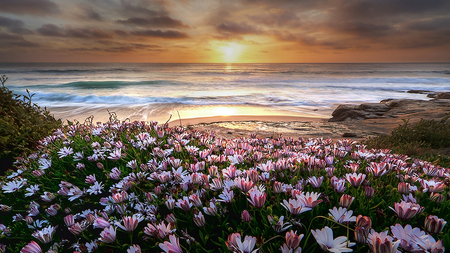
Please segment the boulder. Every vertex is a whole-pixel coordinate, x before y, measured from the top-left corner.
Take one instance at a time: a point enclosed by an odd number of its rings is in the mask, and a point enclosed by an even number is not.
[[[450,99],[450,92],[444,92],[437,94],[438,95],[434,98],[439,99]]]
[[[346,105],[348,104],[339,105],[332,114],[333,117],[328,121],[332,122],[343,121],[347,121],[351,120],[354,121],[358,121],[366,119],[372,119],[381,117],[381,116],[391,109],[387,104],[383,103],[366,103],[359,105]]]

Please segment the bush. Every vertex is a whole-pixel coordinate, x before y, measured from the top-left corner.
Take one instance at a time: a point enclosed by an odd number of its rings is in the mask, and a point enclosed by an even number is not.
[[[450,118],[450,114],[448,114],[439,121],[433,120],[426,120],[422,119],[418,122],[410,125],[409,120],[403,120],[404,123],[396,128],[388,135],[381,135],[367,140],[365,144],[370,148],[387,149],[392,149],[394,152],[407,154],[418,158],[433,162],[442,166],[447,167],[450,165],[450,159],[449,155],[450,147],[450,122],[448,119]]]
[[[62,125],[61,120],[56,120],[46,108],[42,109],[31,101],[33,95],[27,90],[28,95],[17,95],[12,93],[5,85],[7,77],[3,75],[0,78],[2,85],[0,88],[0,161],[1,159],[0,172],[9,168],[12,160],[25,152],[29,152],[32,148],[36,146],[37,141],[42,139],[56,129]]]

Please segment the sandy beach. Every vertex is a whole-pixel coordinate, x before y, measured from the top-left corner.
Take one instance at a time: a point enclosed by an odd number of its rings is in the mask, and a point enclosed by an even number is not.
[[[422,120],[441,120],[446,114],[450,113],[450,100],[446,99],[434,99],[432,100],[397,100],[397,104],[393,104],[389,111],[385,112],[381,115],[374,118],[360,119],[353,119],[349,118],[342,121],[330,122],[330,118],[320,117],[306,117],[284,116],[269,115],[249,116],[227,116],[205,117],[172,120],[169,123],[170,126],[180,125],[201,131],[213,132],[218,136],[224,138],[235,138],[247,136],[252,133],[257,133],[259,137],[274,137],[281,134],[284,136],[312,138],[331,138],[335,139],[348,138],[356,141],[360,141],[378,135],[388,134],[395,128],[404,123],[405,120],[412,124]],[[380,101],[381,106],[388,101]]]

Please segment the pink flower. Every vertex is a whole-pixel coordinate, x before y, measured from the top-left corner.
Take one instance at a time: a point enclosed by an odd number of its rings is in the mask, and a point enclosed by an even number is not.
[[[301,194],[297,194],[295,197],[299,200],[302,201],[305,207],[313,208],[323,201],[322,199],[318,199],[321,195],[321,193],[311,192],[306,192],[306,194],[305,194],[302,192]]]
[[[104,242],[107,243],[113,243],[116,239],[116,228],[112,227],[114,226],[110,226],[105,228],[103,228],[105,229],[101,232],[99,240]]]
[[[387,231],[382,232],[378,233],[372,229],[372,232],[369,234],[368,239],[369,246],[373,253],[394,253],[398,252],[397,249],[400,244],[401,240],[397,240],[394,242],[392,237],[387,235]]]
[[[251,190],[250,190],[249,194],[250,198],[248,199],[247,199],[250,203],[252,205],[257,208],[261,208],[264,206],[266,199],[266,193],[262,191],[261,191],[255,187]]]
[[[181,253],[183,252],[179,244],[179,239],[174,235],[170,235],[169,238],[170,242],[165,241],[164,244],[162,243],[159,244],[159,247],[167,253]]]
[[[351,205],[354,199],[355,198],[351,196],[346,194],[343,194],[340,199],[339,201],[339,205],[342,207],[347,208]]]
[[[176,203],[176,207],[180,208],[181,209],[186,212],[189,212],[191,207],[194,205],[190,202],[188,197],[184,196],[183,199],[178,199],[178,201]]]
[[[110,223],[103,218],[101,217],[97,217],[99,218],[96,218],[93,224],[94,228],[105,228],[110,226]]]
[[[301,248],[299,246],[300,242],[304,236],[304,234],[298,235],[297,236],[296,231],[291,230],[285,234],[285,240],[286,242],[280,248],[282,252],[283,253],[295,252],[295,253],[299,252],[300,253],[301,252]]]
[[[32,241],[29,243],[21,249],[20,253],[41,253],[42,251],[42,250],[39,245],[34,241]]]
[[[289,199],[289,201],[283,200],[283,203],[280,204],[284,207],[294,215],[297,215],[304,212],[312,210],[312,208],[308,207],[305,206],[304,202],[298,199]]]
[[[44,228],[41,230],[36,231],[31,235],[36,238],[43,243],[46,244],[52,241],[52,238],[54,234],[56,231],[56,229],[58,226],[53,227],[51,226]]]
[[[345,176],[347,180],[352,186],[357,187],[361,185],[364,180],[365,180],[366,176],[365,174],[360,173],[358,174],[354,173],[352,174],[346,174]]]
[[[438,216],[432,215],[428,215],[425,221],[425,225],[424,226],[426,231],[433,234],[439,234],[443,229],[447,222],[443,219],[436,217]]]
[[[244,210],[241,215],[241,219],[245,222],[249,222],[251,219],[251,217],[248,211],[246,210]]]
[[[203,216],[202,212],[197,213],[199,214],[195,214],[193,220],[195,224],[199,227],[203,227],[204,226],[206,222],[205,221],[204,214]]]
[[[395,211],[399,218],[404,221],[408,220],[412,218],[417,214],[421,213],[424,209],[424,207],[422,207],[418,204],[403,201],[400,203],[395,203],[395,209],[391,207],[388,207],[392,210]]]
[[[238,233],[233,233],[228,236],[228,241],[227,239],[226,244],[229,250],[233,252],[248,253],[255,253],[260,249],[257,249],[253,250],[254,247],[256,243],[256,237],[249,236],[245,236],[245,238],[243,242],[241,240],[241,235]]]
[[[124,226],[119,222],[115,222],[115,225],[126,231],[131,232],[129,231],[134,231],[137,227],[140,221],[142,221],[144,218],[145,217],[140,214],[135,214],[131,217],[129,216],[121,218],[123,219]]]
[[[315,188],[319,188],[321,185],[323,181],[323,178],[325,177],[322,176],[318,178],[317,179],[314,175],[313,177],[309,177],[308,179],[308,183],[309,183]]]
[[[238,177],[234,179],[234,181],[235,185],[242,191],[246,193],[254,186],[254,183],[248,179],[250,178],[248,176],[246,179],[239,177]]]

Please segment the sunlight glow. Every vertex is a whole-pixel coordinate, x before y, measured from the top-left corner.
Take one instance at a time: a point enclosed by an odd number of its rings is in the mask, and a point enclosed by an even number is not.
[[[235,115],[236,113],[236,108],[230,107],[217,107],[215,108],[214,109],[214,114],[218,116],[226,116]]]
[[[244,51],[245,46],[240,44],[236,43],[233,42],[226,45],[220,46],[217,51],[221,52],[222,54],[222,58],[224,62],[232,63],[233,62],[239,62],[243,51]]]

